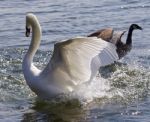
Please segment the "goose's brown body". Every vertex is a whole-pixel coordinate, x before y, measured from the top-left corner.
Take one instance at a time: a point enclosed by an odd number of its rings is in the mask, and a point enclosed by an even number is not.
[[[116,50],[120,59],[121,58],[123,57],[131,50],[132,46],[132,36],[133,30],[137,29],[142,30],[142,29],[139,25],[135,24],[132,24],[129,28],[128,34],[127,36],[126,43],[124,43],[121,41],[121,37],[124,35],[125,31],[124,31],[120,33],[116,32],[116,34],[112,28],[110,28],[102,29],[95,32],[87,36],[90,37],[95,37],[93,36],[100,38],[102,38],[104,40],[115,44],[117,48]]]

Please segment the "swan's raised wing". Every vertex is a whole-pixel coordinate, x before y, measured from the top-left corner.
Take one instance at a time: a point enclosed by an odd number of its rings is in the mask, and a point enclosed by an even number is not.
[[[109,42],[111,39],[113,35],[113,30],[114,32],[113,28],[105,28],[107,29],[102,29],[95,32],[87,36],[90,37],[94,37],[94,36],[102,39]]]
[[[54,51],[54,53],[50,62],[53,68],[54,69],[58,67],[60,68],[61,67],[63,71],[65,71],[77,85],[78,84],[88,81],[94,77],[92,76],[95,76],[100,66],[104,66],[112,63],[117,60],[118,60],[118,56],[116,52],[116,48],[115,45],[112,44],[95,37],[77,37],[79,38],[74,38],[66,41],[55,44]]]

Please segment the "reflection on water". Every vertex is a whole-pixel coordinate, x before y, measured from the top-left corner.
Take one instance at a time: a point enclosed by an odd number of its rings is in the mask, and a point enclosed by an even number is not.
[[[41,120],[54,121],[66,122],[66,121],[70,122],[68,121],[81,121],[82,119],[84,120],[85,113],[81,106],[79,101],[77,100],[73,100],[61,102],[46,102],[45,100],[45,102],[38,100],[33,104],[35,105],[31,108],[33,109],[31,112],[25,113],[23,117],[23,121],[27,122],[30,121],[37,121]]]

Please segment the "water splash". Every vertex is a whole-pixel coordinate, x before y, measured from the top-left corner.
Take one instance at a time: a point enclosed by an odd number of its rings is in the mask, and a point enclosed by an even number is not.
[[[99,76],[97,76],[92,82],[83,84],[79,86],[78,87],[74,92],[70,94],[71,98],[76,98],[80,100],[80,102],[85,104],[91,102],[95,99],[97,98],[101,98],[106,96],[109,97],[111,96],[108,92],[110,88],[110,86],[109,82],[105,79]]]

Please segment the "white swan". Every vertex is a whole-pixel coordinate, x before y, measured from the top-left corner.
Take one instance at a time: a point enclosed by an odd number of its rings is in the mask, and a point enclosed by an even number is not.
[[[46,99],[48,99],[62,93],[65,93],[73,91],[76,87],[83,83],[92,81],[98,72],[98,70],[100,66],[104,66],[112,63],[117,60],[118,60],[118,56],[116,52],[116,46],[113,44],[105,41],[101,41],[101,39],[96,37],[78,37],[74,38],[58,43],[54,45],[54,52],[52,57],[50,61],[47,65],[44,70],[40,70],[36,67],[34,66],[33,62],[33,58],[40,44],[41,36],[41,28],[37,18],[34,14],[30,13],[26,15],[26,36],[28,37],[30,33],[31,28],[32,30],[32,39],[28,51],[25,56],[23,62],[23,71],[25,79],[27,83],[33,92],[34,92],[40,97]]]

